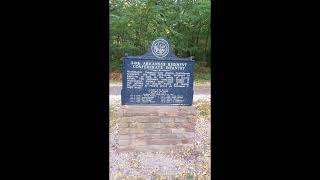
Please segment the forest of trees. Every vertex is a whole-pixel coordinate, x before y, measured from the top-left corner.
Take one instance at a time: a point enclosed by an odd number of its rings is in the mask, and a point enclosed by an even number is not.
[[[193,56],[196,62],[200,62],[206,66],[210,66],[211,47],[211,12],[211,4],[210,0],[109,0],[110,26],[110,64],[111,71],[121,70],[122,64],[121,58],[125,53],[136,56],[144,54],[149,46],[152,40],[158,37],[166,38],[170,43],[175,53],[179,57],[188,57]]]

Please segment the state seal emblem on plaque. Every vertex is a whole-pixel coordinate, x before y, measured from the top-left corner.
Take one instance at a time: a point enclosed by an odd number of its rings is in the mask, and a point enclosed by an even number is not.
[[[157,40],[153,41],[151,48],[151,50],[154,56],[159,57],[157,58],[162,58],[166,56],[169,52],[169,45],[167,41],[163,39],[155,39]]]

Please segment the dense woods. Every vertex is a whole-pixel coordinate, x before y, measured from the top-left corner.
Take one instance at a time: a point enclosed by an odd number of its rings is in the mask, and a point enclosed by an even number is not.
[[[179,57],[188,57],[193,56],[197,63],[207,67],[210,66],[211,47],[211,12],[210,14],[211,4],[210,0],[109,0],[110,26],[110,56],[109,58],[111,71],[116,71],[121,70],[122,63],[121,58],[126,52],[130,55],[140,55],[144,54],[149,46],[151,41],[158,37],[165,37],[170,43],[175,53]]]

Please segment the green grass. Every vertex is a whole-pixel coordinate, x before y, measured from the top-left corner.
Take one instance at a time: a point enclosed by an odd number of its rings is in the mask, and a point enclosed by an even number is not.
[[[194,82],[210,82],[211,80],[211,73],[207,73],[199,74],[195,73]]]
[[[211,69],[209,65],[205,62],[203,62],[199,61],[201,62],[196,62],[195,65],[194,75],[195,75],[194,81],[196,82],[200,82],[211,81]]]
[[[121,84],[123,82],[120,80],[110,79],[109,82],[109,84]]]

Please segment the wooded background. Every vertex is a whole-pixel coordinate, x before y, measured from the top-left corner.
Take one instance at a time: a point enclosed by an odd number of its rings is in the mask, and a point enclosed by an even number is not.
[[[211,66],[210,62],[211,56],[211,11],[211,4],[210,0],[109,0],[110,26],[110,55],[109,59],[110,63],[110,71],[121,71],[122,65],[121,57],[126,53],[135,56],[144,54],[149,47],[151,42],[158,37],[166,38],[172,46],[173,50],[178,57],[188,57],[193,56],[196,62],[196,68],[202,70]]]

